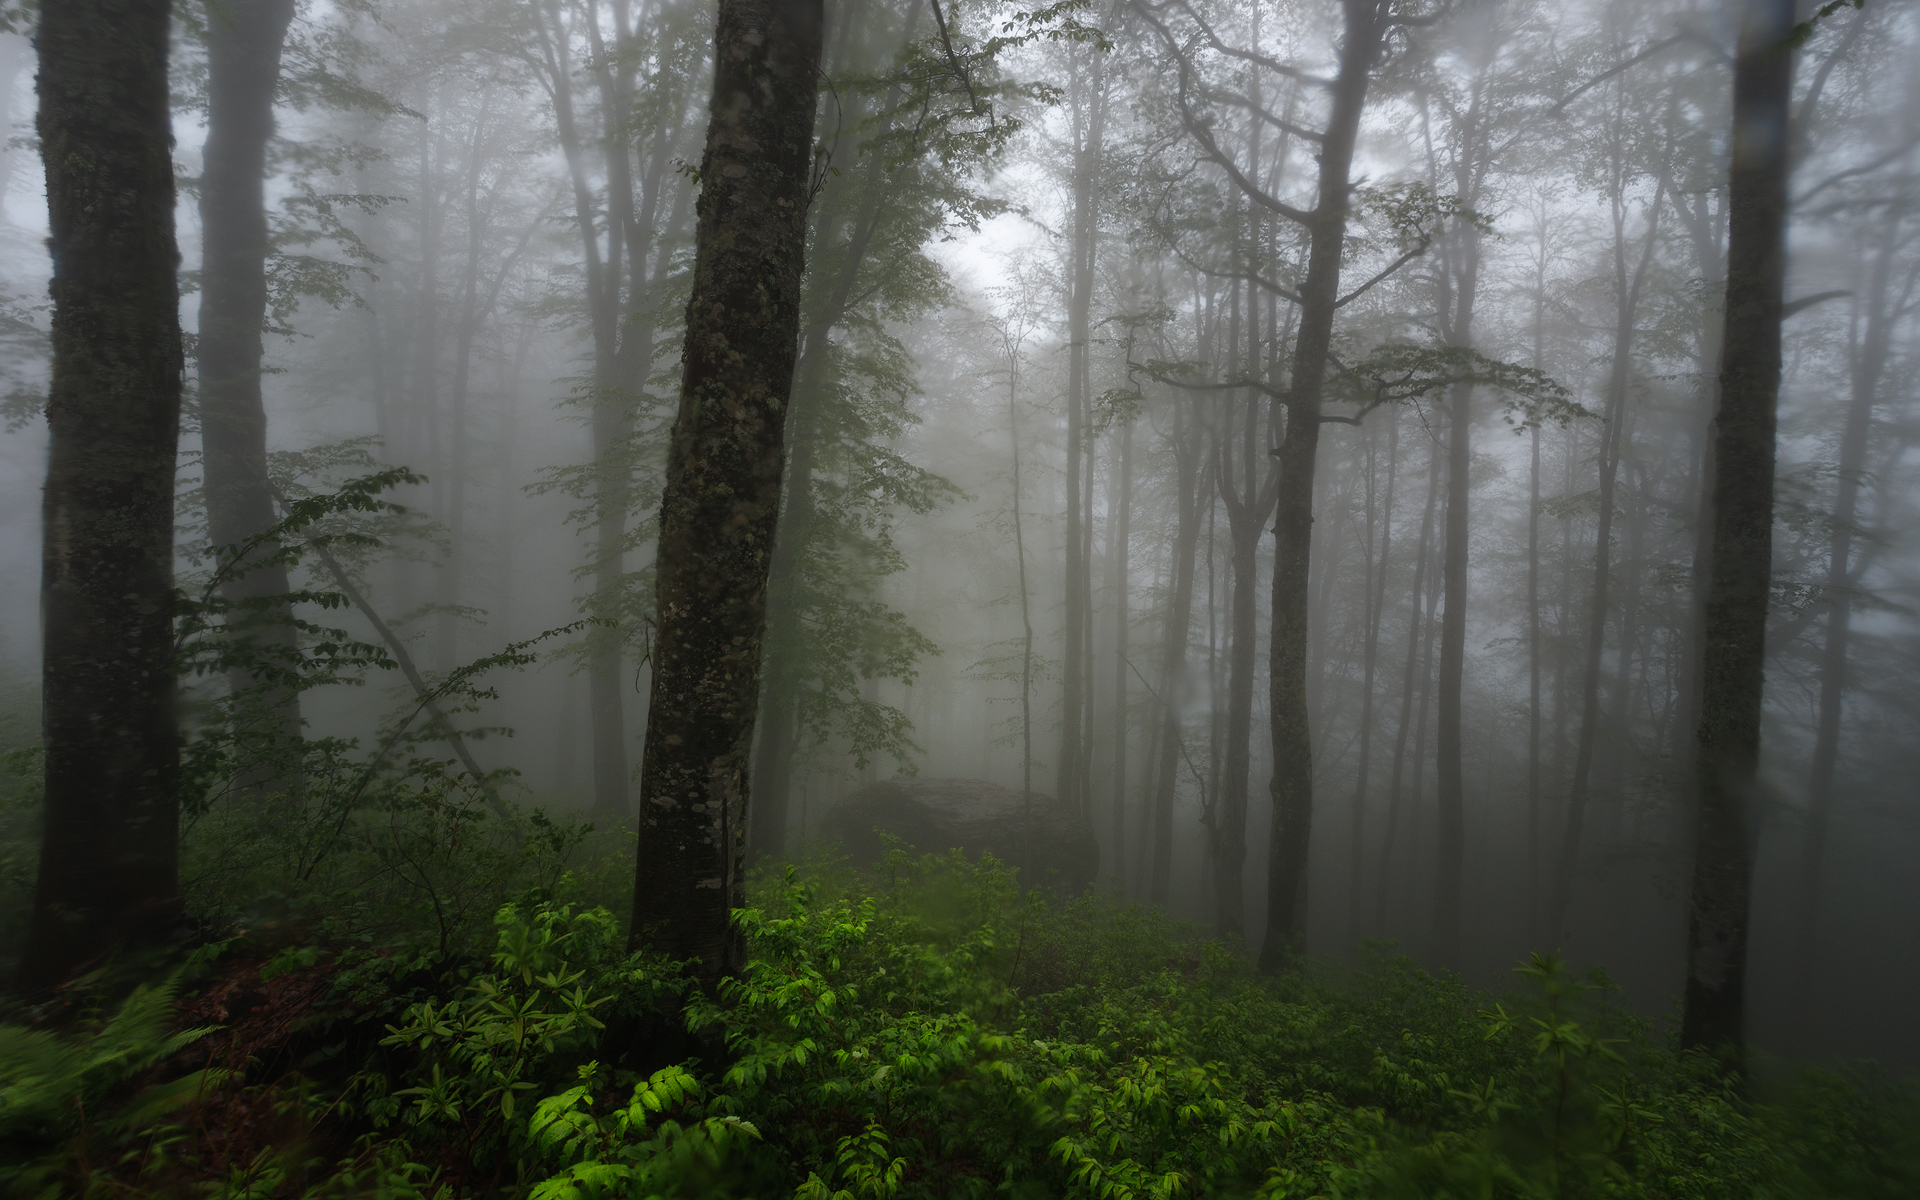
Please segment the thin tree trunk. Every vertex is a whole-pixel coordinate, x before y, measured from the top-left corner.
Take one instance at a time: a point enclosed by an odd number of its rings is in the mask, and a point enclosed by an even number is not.
[[[38,872],[18,983],[29,994],[47,990],[118,944],[144,947],[165,941],[178,914],[178,740],[173,619],[174,491],[182,373],[167,68],[170,5],[159,0],[66,0],[42,8],[38,32],[38,128],[46,174],[53,275],[48,469],[43,497],[43,671],[44,817]]]
[[[1123,871],[1125,859],[1124,828],[1129,762],[1129,661],[1128,657],[1130,608],[1129,601],[1130,531],[1133,448],[1133,424],[1130,420],[1121,430],[1111,544],[1113,561],[1115,630],[1114,641],[1115,699],[1111,796],[1112,868],[1115,894],[1124,893]]]
[[[732,909],[743,905],[750,759],[760,686],[767,577],[780,503],[785,411],[793,385],[806,237],[805,221],[823,18],[821,0],[721,0],[716,23],[716,58],[709,130],[702,164],[693,288],[688,310],[680,411],[672,432],[657,554],[658,634],[642,768],[633,939],[678,959],[699,959],[694,975],[708,991],[739,968],[745,948],[729,922]]]
[[[1181,714],[1177,703],[1183,688],[1190,632],[1201,497],[1198,493],[1199,457],[1204,443],[1184,409],[1177,411],[1173,437],[1176,466],[1176,531],[1173,546],[1173,579],[1163,651],[1160,745],[1156,757],[1158,773],[1154,781],[1149,842],[1153,850],[1147,898],[1156,905],[1166,904],[1171,873],[1173,828],[1172,821],[1179,767],[1184,758]]]
[[[1391,563],[1391,536],[1399,451],[1399,422],[1397,412],[1389,419],[1387,475],[1383,502],[1379,507],[1380,531],[1378,557],[1374,552],[1375,508],[1371,447],[1367,480],[1367,581],[1362,697],[1350,856],[1349,917],[1348,942],[1357,949],[1364,935],[1363,899],[1364,893],[1364,822],[1369,790],[1376,672],[1386,583]]]
[[[1796,966],[1800,1029],[1810,1028],[1810,993],[1817,978],[1819,921],[1825,854],[1846,695],[1853,591],[1853,542],[1859,517],[1860,496],[1876,399],[1890,353],[1893,325],[1888,298],[1892,261],[1900,246],[1899,227],[1907,215],[1902,205],[1890,204],[1864,294],[1855,306],[1855,340],[1850,367],[1851,400],[1840,444],[1837,484],[1825,594],[1828,616],[1820,667],[1820,690],[1808,792],[1808,814],[1802,849],[1799,947]]]
[[[1561,849],[1551,891],[1546,932],[1550,938],[1564,938],[1578,865],[1592,778],[1592,768],[1602,717],[1600,695],[1607,617],[1610,601],[1611,544],[1618,468],[1622,452],[1625,404],[1631,380],[1631,365],[1638,301],[1658,240],[1658,222],[1667,184],[1663,175],[1655,195],[1639,260],[1630,273],[1626,263],[1623,198],[1615,197],[1614,252],[1616,283],[1616,323],[1599,462],[1597,527],[1581,701],[1582,709]]]
[[[1793,69],[1794,0],[1747,0],[1735,68],[1726,294],[1719,408],[1716,418],[1713,530],[1697,761],[1697,800],[1682,1043],[1723,1052],[1737,1071],[1744,1066],[1746,965],[1751,867],[1746,815],[1758,775],[1766,621],[1771,571],[1776,418],[1782,365],[1781,338],[1788,210],[1788,132]]]
[[[1090,400],[1091,301],[1095,283],[1096,205],[1104,129],[1103,56],[1093,53],[1092,78],[1086,99],[1087,120],[1076,155],[1074,170],[1073,231],[1068,322],[1069,362],[1066,473],[1067,547],[1061,743],[1056,768],[1056,798],[1070,809],[1086,811],[1090,798],[1083,773],[1090,727],[1086,678],[1090,664],[1086,646],[1091,616],[1090,538],[1082,484],[1083,456],[1086,452],[1085,420]]]
[[[1402,806],[1403,770],[1409,736],[1413,728],[1417,670],[1422,692],[1426,687],[1421,655],[1422,632],[1431,624],[1423,607],[1434,518],[1437,508],[1441,477],[1440,449],[1436,442],[1429,457],[1427,493],[1416,550],[1415,569],[1411,588],[1408,642],[1400,708],[1388,792],[1388,809],[1378,861],[1374,930],[1385,935],[1393,877],[1391,866]]]
[[[1463,697],[1471,451],[1471,384],[1457,384],[1451,395],[1442,587],[1444,595],[1440,637],[1436,763],[1437,818],[1432,961],[1441,968],[1459,968],[1465,840],[1464,792]],[[1460,310],[1470,314],[1472,301],[1463,294]],[[1461,286],[1464,293],[1471,288],[1471,278]]]

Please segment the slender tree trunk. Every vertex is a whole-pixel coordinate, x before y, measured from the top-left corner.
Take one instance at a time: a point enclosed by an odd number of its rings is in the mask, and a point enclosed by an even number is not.
[[[1437,820],[1432,962],[1443,968],[1459,968],[1465,843],[1463,734],[1462,721],[1471,453],[1471,384],[1458,384],[1452,389],[1449,422],[1447,489],[1442,580],[1444,599],[1440,636],[1436,763]],[[1462,310],[1470,313],[1470,301],[1462,296]]]
[[[1560,855],[1551,890],[1546,933],[1552,939],[1567,937],[1566,925],[1578,866],[1599,731],[1603,722],[1600,698],[1607,618],[1610,605],[1611,546],[1618,470],[1623,446],[1625,404],[1631,381],[1631,362],[1639,296],[1657,244],[1658,220],[1667,182],[1662,177],[1649,216],[1649,224],[1637,266],[1630,271],[1626,262],[1623,200],[1615,197],[1614,250],[1616,281],[1616,324],[1598,466],[1597,523],[1581,702],[1582,708]]]
[[[1682,1043],[1725,1053],[1736,1071],[1744,1066],[1745,982],[1751,867],[1747,820],[1759,767],[1765,631],[1771,571],[1776,417],[1782,366],[1781,337],[1788,209],[1788,137],[1793,68],[1794,0],[1747,0],[1734,74],[1732,161],[1730,170],[1728,266],[1719,409],[1716,416],[1713,533],[1698,744],[1697,797]]]
[[[1366,545],[1368,562],[1361,714],[1350,854],[1349,917],[1348,942],[1357,949],[1364,935],[1364,822],[1369,790],[1378,652],[1386,583],[1391,563],[1391,538],[1399,449],[1399,422],[1397,412],[1389,419],[1387,475],[1383,502],[1379,507],[1380,533],[1377,559],[1374,550],[1375,509],[1373,503],[1373,472],[1370,460],[1367,480],[1368,510]]]
[[[1293,358],[1286,433],[1278,452],[1279,483],[1270,650],[1270,714],[1274,752],[1272,787],[1274,810],[1270,852],[1267,924],[1259,961],[1262,971],[1276,971],[1298,952],[1305,926],[1307,861],[1313,811],[1312,746],[1307,698],[1308,594],[1315,472],[1322,404],[1347,226],[1352,157],[1368,88],[1389,25],[1390,11],[1384,0],[1343,0],[1344,35],[1329,117],[1321,142],[1318,196],[1312,219],[1307,272],[1300,288],[1301,319]]]
[[[25,993],[43,992],[118,944],[149,945],[165,940],[179,912],[176,681],[172,620],[174,488],[182,374],[167,69],[170,6],[157,0],[67,0],[43,7],[38,30],[38,133],[44,158],[53,267],[48,471],[43,496],[43,659],[44,819],[38,873],[18,982]]]
[[[276,522],[267,468],[266,421],[262,398],[263,325],[268,300],[265,267],[270,247],[264,193],[266,150],[275,130],[273,107],[285,35],[294,11],[293,0],[238,0],[208,7],[206,33],[208,114],[200,197],[203,248],[197,350],[204,486],[209,540],[215,545],[238,545],[256,537]],[[236,780],[236,793],[256,804],[274,794],[297,799],[300,793],[300,705],[297,691],[275,686],[264,691],[240,718],[250,724],[241,741],[259,746],[259,757]],[[291,591],[287,571],[263,545],[221,589],[227,601],[256,603]],[[241,621],[253,627],[246,637],[279,669],[297,652],[297,633],[288,611],[265,610]],[[236,669],[229,683],[237,694],[256,686],[255,673]]]
[[[1086,122],[1074,167],[1073,233],[1068,321],[1069,361],[1066,474],[1067,548],[1061,744],[1056,767],[1057,799],[1069,808],[1086,811],[1090,799],[1083,771],[1090,728],[1086,676],[1090,665],[1086,649],[1091,616],[1090,537],[1083,496],[1083,458],[1086,452],[1085,420],[1090,400],[1091,295],[1094,289],[1098,188],[1104,124],[1102,56],[1095,52],[1086,102]]]
[[[1166,904],[1171,874],[1173,829],[1172,820],[1179,771],[1185,759],[1179,698],[1184,686],[1190,632],[1201,497],[1197,493],[1202,433],[1192,428],[1194,421],[1182,410],[1177,413],[1173,439],[1176,464],[1176,530],[1173,545],[1173,581],[1163,648],[1160,745],[1157,753],[1149,839],[1152,857],[1147,898],[1156,905]]]
[[[796,359],[810,164],[823,19],[821,0],[721,0],[716,26],[713,96],[699,203],[693,288],[688,310],[680,411],[672,432],[657,554],[658,632],[643,760],[633,939],[679,959],[699,959],[695,977],[709,990],[740,967],[744,947],[730,926],[730,910],[743,905],[750,758],[760,686],[767,578],[780,501],[784,423]]]
[[[1891,204],[1863,296],[1855,303],[1856,330],[1850,371],[1851,401],[1841,439],[1825,598],[1828,614],[1820,667],[1820,690],[1808,792],[1808,814],[1802,849],[1799,947],[1796,957],[1799,1028],[1809,1028],[1811,990],[1817,977],[1819,921],[1825,854],[1846,695],[1853,591],[1853,547],[1876,398],[1890,353],[1892,329],[1888,299],[1892,261],[1900,245],[1899,228],[1906,215],[1902,205]]]
[[[1034,632],[1031,609],[1031,593],[1027,575],[1022,514],[1022,488],[1020,446],[1017,413],[1018,374],[1016,370],[1010,373],[1008,404],[1013,474],[1013,520],[1016,544],[1017,572],[1023,629],[1021,679],[1022,787],[1023,805],[1030,806],[1032,793],[1033,755],[1033,728],[1031,704],[1034,648]]]
[[[1529,708],[1527,776],[1526,936],[1530,939],[1538,935],[1539,917],[1542,782],[1541,709],[1542,697],[1542,626],[1540,602],[1541,424],[1536,422],[1530,430],[1527,580]],[[1545,368],[1544,343],[1548,256],[1546,231],[1543,225],[1534,281],[1534,309],[1532,325],[1532,365],[1537,371]]]
[[[1124,893],[1123,873],[1125,860],[1124,825],[1128,781],[1130,725],[1129,590],[1131,496],[1133,456],[1133,425],[1130,421],[1121,429],[1118,459],[1118,481],[1115,488],[1112,546],[1115,626],[1114,645],[1115,699],[1111,796],[1112,871],[1115,895]]]
[[[1527,906],[1526,931],[1531,939],[1538,927],[1541,832],[1541,712],[1542,694],[1541,623],[1539,577],[1540,473],[1540,427],[1536,424],[1530,432],[1528,551],[1528,662],[1529,696],[1527,776]]]
[[[1403,772],[1409,736],[1413,729],[1417,686],[1424,693],[1427,675],[1421,655],[1422,632],[1431,624],[1423,599],[1427,589],[1427,570],[1442,473],[1439,446],[1435,444],[1429,458],[1427,494],[1417,544],[1410,598],[1409,631],[1400,706],[1388,791],[1388,808],[1378,861],[1374,930],[1384,935],[1387,928],[1388,911],[1394,878],[1391,868],[1402,806]]]

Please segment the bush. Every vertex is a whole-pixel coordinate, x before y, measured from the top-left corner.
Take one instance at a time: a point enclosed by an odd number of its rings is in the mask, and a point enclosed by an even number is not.
[[[1604,976],[1575,979],[1551,956],[1523,963],[1519,994],[1493,999],[1389,957],[1358,973],[1260,979],[1227,950],[1146,911],[1085,901],[1055,907],[1021,893],[995,863],[895,855],[880,884],[820,867],[758,880],[737,920],[751,950],[747,968],[714,998],[692,992],[680,964],[628,953],[609,911],[537,888],[498,908],[488,958],[287,952],[237,971],[307,973],[331,990],[328,1013],[306,1022],[329,1049],[297,1059],[325,1070],[207,1076],[204,1086],[289,1131],[276,1142],[224,1158],[191,1120],[111,1124],[116,1194],[156,1194],[187,1182],[211,1196],[628,1197],[792,1196],[821,1200],[988,1196],[1153,1197],[1690,1198],[1914,1195],[1916,1103],[1910,1086],[1871,1076],[1808,1075],[1770,1106],[1731,1092],[1710,1062],[1666,1050],[1645,1023],[1616,1007]],[[76,1179],[74,1149],[41,1136],[37,1179]],[[116,1094],[131,1114],[141,1081],[123,1079]],[[156,1081],[185,1076],[155,1063]]]

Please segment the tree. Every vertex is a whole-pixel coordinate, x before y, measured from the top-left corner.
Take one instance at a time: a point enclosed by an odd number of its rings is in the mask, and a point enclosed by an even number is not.
[[[691,33],[684,8],[656,6],[637,27],[627,0],[610,3],[611,39],[597,1],[578,6],[540,0],[528,10],[533,27],[521,50],[550,103],[570,182],[593,355],[588,393],[592,456],[590,470],[569,477],[568,488],[590,498],[594,539],[590,570],[594,588],[587,606],[600,621],[587,636],[586,652],[593,753],[594,811],[602,822],[623,823],[630,813],[631,774],[626,742],[624,644],[641,622],[634,578],[625,571],[631,508],[636,504],[634,429],[654,351],[656,312],[686,197],[685,183],[673,168],[691,102]],[[575,76],[585,73],[594,81],[591,93],[577,89]]]
[[[52,374],[47,413],[51,438],[44,502],[42,599],[45,813],[38,879],[19,981],[28,992],[46,989],[116,945],[162,941],[177,913],[179,751],[173,642],[173,501],[182,369],[167,78],[169,5],[161,0],[73,0],[44,7],[37,36],[40,104],[37,126],[46,168],[53,275]]]
[[[1276,970],[1296,952],[1304,927],[1306,872],[1313,807],[1312,747],[1307,690],[1308,596],[1315,469],[1324,395],[1350,207],[1351,169],[1358,128],[1372,76],[1395,20],[1391,5],[1381,0],[1343,0],[1344,29],[1337,76],[1330,82],[1331,108],[1320,138],[1318,196],[1311,213],[1284,213],[1308,228],[1310,241],[1306,274],[1300,286],[1300,320],[1292,362],[1285,435],[1277,452],[1280,483],[1275,531],[1269,708],[1274,755],[1272,786],[1274,809],[1270,848],[1267,923],[1259,959],[1261,970]]]
[[[823,11],[821,0],[722,0],[717,15],[710,124],[700,170],[693,289],[688,309],[679,413],[672,432],[659,529],[654,669],[640,779],[641,809],[632,938],[679,959],[699,959],[695,977],[710,988],[739,965],[742,948],[731,932],[730,911],[743,903],[750,758],[760,685],[768,571],[779,511],[785,414],[795,368]]]
[[[294,0],[214,0],[207,10],[207,128],[200,192],[202,256],[197,352],[203,479],[210,542],[216,546],[242,545],[276,522],[268,473],[265,414],[262,397],[263,325],[268,302],[266,270],[270,241],[264,194],[267,149],[276,128],[273,109],[284,41],[294,13]],[[272,612],[271,598],[290,592],[287,568],[269,557],[234,571],[223,591],[230,602],[249,605],[235,615],[254,626],[251,638],[283,657],[294,651],[296,631],[284,612]],[[296,743],[302,729],[298,694],[289,688],[270,688],[255,718],[273,727],[262,731],[284,745]],[[243,791],[255,794],[298,789],[286,763],[262,761],[242,781]],[[243,670],[232,681],[235,691],[245,690],[254,680]]]
[[[1789,163],[1788,124],[1796,41],[1794,0],[1746,0],[1734,73],[1726,293],[1719,404],[1715,419],[1713,512],[1697,746],[1694,842],[1682,1042],[1725,1053],[1737,1070],[1744,1058],[1746,965],[1751,867],[1746,815],[1758,777],[1766,622],[1771,579],[1776,421],[1781,375]]]

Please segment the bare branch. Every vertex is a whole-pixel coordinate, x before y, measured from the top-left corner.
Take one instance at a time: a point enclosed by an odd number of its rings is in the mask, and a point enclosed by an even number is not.
[[[1683,32],[1657,42],[1589,79],[1554,103],[1526,120],[1519,129],[1487,156],[1489,160],[1497,157],[1515,144],[1541,121],[1562,112],[1565,108],[1594,87],[1673,46],[1692,39],[1692,34]]]
[[[1791,202],[1796,208],[1804,204],[1820,192],[1847,179],[1871,173],[1905,155],[1920,141],[1920,130],[1916,130],[1894,148],[1868,163],[1840,171],[1810,188]]]
[[[1431,244],[1431,238],[1423,234],[1415,245],[1392,263],[1360,286],[1337,300],[1333,306],[1337,309],[1357,298],[1398,271],[1408,263],[1424,254]]]
[[[1254,51],[1231,47],[1222,42],[1210,25],[1197,14],[1186,0],[1175,0],[1175,6],[1185,13],[1199,27],[1214,50],[1226,56],[1258,66],[1295,80],[1330,90],[1333,86],[1333,80],[1307,72]],[[1146,4],[1137,4],[1138,9],[1146,10]]]

